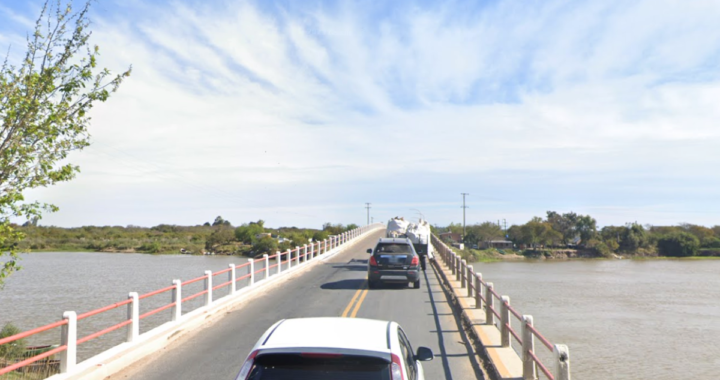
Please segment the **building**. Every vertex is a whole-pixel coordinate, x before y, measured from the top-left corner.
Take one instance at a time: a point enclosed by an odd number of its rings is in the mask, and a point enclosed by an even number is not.
[[[438,235],[441,240],[444,241],[452,243],[458,243],[462,242],[462,238],[461,234],[457,233],[448,232],[446,233],[442,233]]]
[[[486,241],[482,242],[482,248],[485,249],[491,248],[502,249],[512,249],[513,247],[513,243],[512,241],[502,240],[493,240],[489,241]]]

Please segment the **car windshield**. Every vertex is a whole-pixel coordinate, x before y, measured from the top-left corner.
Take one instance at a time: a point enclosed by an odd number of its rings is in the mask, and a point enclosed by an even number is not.
[[[335,380],[339,379],[356,380],[390,380],[389,362],[379,358],[351,355],[342,355],[325,357],[323,356],[295,354],[268,354],[257,357],[249,377],[250,380]]]
[[[407,255],[412,253],[412,249],[410,245],[406,244],[386,243],[381,243],[375,248],[375,253],[382,254],[403,254]]]

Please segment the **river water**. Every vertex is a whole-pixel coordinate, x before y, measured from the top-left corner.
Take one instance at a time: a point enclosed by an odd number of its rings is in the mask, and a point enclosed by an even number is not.
[[[13,274],[7,279],[4,289],[0,291],[0,326],[10,322],[24,331],[61,320],[64,311],[74,311],[79,314],[125,300],[131,291],[143,294],[172,285],[172,279],[188,280],[203,276],[205,270],[217,271],[228,268],[228,264],[232,263],[238,266],[247,262],[247,258],[232,256],[153,255],[141,254],[78,252],[42,252],[21,255],[20,265],[24,268]],[[82,337],[120,322],[127,318],[127,305],[78,322],[78,338]],[[124,341],[127,328],[122,328],[111,333],[78,346],[78,358],[82,360]],[[171,293],[167,292],[140,301],[140,314],[171,302]],[[59,344],[60,328],[28,338],[28,345]],[[171,309],[141,320],[141,333],[170,320]],[[183,298],[203,290],[203,280],[182,287]],[[183,303],[183,314],[203,305],[203,295]],[[229,280],[226,273],[214,277],[214,286]],[[214,300],[227,294],[228,287],[214,290]],[[237,277],[248,274],[247,266],[237,270]],[[237,282],[238,288],[246,285],[250,280],[242,280]],[[263,266],[260,261],[256,265],[256,270]]]
[[[483,273],[484,279],[493,283],[499,294],[510,296],[512,306],[522,314],[532,314],[537,329],[553,343],[567,344],[570,350],[572,377],[578,379],[656,380],[685,378],[694,379],[712,379],[720,365],[720,260],[576,260],[566,261],[506,262],[474,264],[476,271]],[[237,257],[58,252],[24,254],[21,263],[24,269],[10,276],[4,289],[0,291],[0,326],[10,321],[24,331],[60,320],[64,311],[72,310],[81,313],[127,299],[128,292],[145,293],[171,285],[172,279],[187,280],[203,276],[205,270],[217,271],[227,268],[229,263],[244,264],[248,259]],[[126,319],[126,306],[108,312],[79,322],[79,336],[84,336]],[[112,333],[79,346],[78,352],[81,360],[124,341],[125,328]],[[170,293],[141,300],[141,314],[170,302]],[[168,321],[171,314],[169,310],[142,320],[141,332]],[[59,328],[30,339],[29,345],[59,343]],[[183,298],[200,291],[204,285],[202,281],[183,287]],[[203,296],[183,304],[184,312],[199,307]],[[226,274],[214,278],[215,284],[227,281]],[[227,294],[227,289],[217,289],[214,298]],[[536,351],[545,351],[545,347],[536,341]],[[238,270],[238,277],[247,273],[246,267]],[[246,285],[247,280],[238,282],[238,287]]]
[[[614,379],[619,380],[660,379],[714,379],[720,366],[720,260],[579,260],[575,261],[553,261],[476,263],[473,268],[482,274],[485,281],[492,282],[498,294],[510,296],[512,306],[522,314],[534,316],[534,325],[550,342],[569,345],[572,377],[576,379]],[[536,351],[547,349],[536,339]]]

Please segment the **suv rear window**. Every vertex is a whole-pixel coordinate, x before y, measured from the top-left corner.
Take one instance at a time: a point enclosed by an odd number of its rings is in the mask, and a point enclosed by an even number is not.
[[[249,380],[336,380],[340,379],[355,380],[390,380],[389,362],[379,358],[353,355],[343,355],[327,357],[305,356],[301,354],[268,354],[257,357],[249,376]]]
[[[403,254],[407,255],[412,253],[412,246],[408,244],[386,243],[379,243],[375,249],[375,254]]]

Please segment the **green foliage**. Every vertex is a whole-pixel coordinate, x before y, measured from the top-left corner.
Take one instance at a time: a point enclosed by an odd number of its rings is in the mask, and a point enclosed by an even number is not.
[[[216,246],[220,245],[229,244],[232,242],[236,241],[236,236],[231,226],[220,223],[214,230],[207,239],[205,245],[205,249],[212,250]]]
[[[87,17],[90,1],[78,12],[73,12],[70,1],[64,7],[60,1],[54,6],[45,4],[37,21],[34,32],[28,36],[27,52],[19,66],[10,65],[6,59],[0,69],[0,256],[7,254],[11,257],[0,269],[0,282],[19,267],[15,263],[17,258],[16,243],[24,237],[7,221],[11,217],[23,217],[36,222],[43,212],[54,212],[57,207],[36,202],[25,204],[23,194],[26,190],[71,180],[79,170],[77,166],[65,162],[69,152],[82,149],[89,145],[88,127],[90,123],[89,112],[96,103],[106,101],[112,92],[116,91],[124,78],[130,75],[130,70],[111,78],[108,69],[96,70],[99,47],[88,48],[90,22]]]
[[[687,257],[696,255],[698,253],[699,245],[699,241],[697,237],[687,232],[673,232],[660,238],[659,237],[657,244],[659,253],[664,256],[679,257]]]
[[[495,223],[487,221],[481,224],[477,224],[469,226],[466,226],[466,235],[464,240],[465,244],[471,246],[475,244],[480,245],[483,241],[498,240],[504,240],[504,231]]]
[[[270,254],[274,254],[278,249],[278,244],[277,240],[271,237],[265,237],[257,240],[253,245],[253,253],[258,254],[263,254],[267,253]]]
[[[260,220],[256,222],[251,222],[248,224],[244,224],[236,228],[234,233],[237,240],[243,242],[244,244],[248,244],[252,245],[257,239],[257,235],[261,234],[265,232],[264,227],[264,221]]]
[[[328,238],[329,236],[328,232],[323,230],[324,231],[316,231],[313,235],[312,237],[314,241],[322,241]]]
[[[231,224],[229,221],[225,220],[220,216],[217,216],[212,224],[212,226],[231,226]]]
[[[716,237],[712,236],[714,237],[708,237],[703,239],[701,245],[701,247],[706,248],[720,248],[720,238]]]
[[[0,357],[9,360],[13,360],[22,357],[25,351],[26,345],[25,339],[21,339],[2,345],[0,345]],[[20,329],[10,323],[6,323],[0,331],[0,339],[12,336],[21,333]]]

